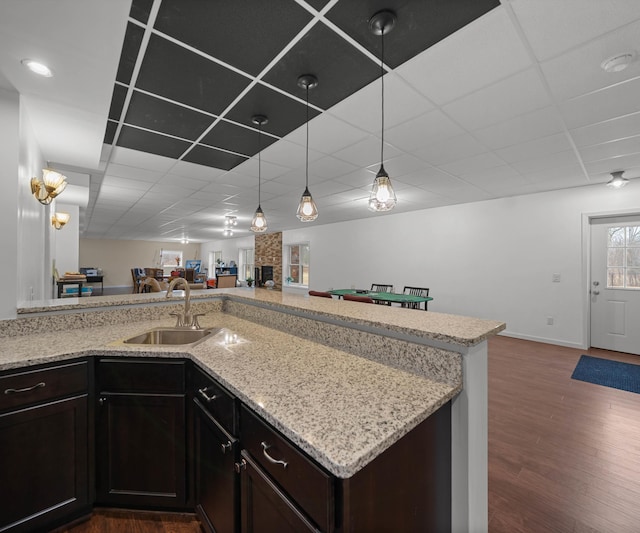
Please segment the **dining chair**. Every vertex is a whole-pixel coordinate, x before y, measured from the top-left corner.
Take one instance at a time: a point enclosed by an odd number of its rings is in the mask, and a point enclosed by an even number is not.
[[[310,296],[312,296],[328,298],[332,299],[332,295],[328,292],[310,290],[308,292]]]
[[[371,283],[371,292],[393,292],[393,285],[387,284],[381,284]],[[385,305],[391,306],[391,302],[383,301],[376,300],[375,303]]]
[[[429,297],[429,288],[425,288],[408,286],[404,286],[403,294],[413,295],[423,297]],[[400,306],[413,309],[420,309],[420,302],[408,302],[406,303],[402,303]],[[428,302],[424,302],[425,304],[425,310],[427,310],[427,306]]]
[[[131,272],[133,284],[133,293],[138,293],[140,289],[140,284],[141,280],[145,278],[145,269],[141,268],[131,268]]]
[[[371,298],[366,296],[362,296],[349,294],[343,294],[343,299],[347,301],[352,301],[366,303],[374,303],[374,300]]]

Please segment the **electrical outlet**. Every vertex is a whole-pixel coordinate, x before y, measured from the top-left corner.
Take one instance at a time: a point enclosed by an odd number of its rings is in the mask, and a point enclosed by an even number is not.
[[[548,316],[547,319],[547,325],[553,325],[554,323],[554,318],[552,316]]]
[[[560,273],[553,273],[552,276],[552,282],[559,282],[561,281],[561,277]]]

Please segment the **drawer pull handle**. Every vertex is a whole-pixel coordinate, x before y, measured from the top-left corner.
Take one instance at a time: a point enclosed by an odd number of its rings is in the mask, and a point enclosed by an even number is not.
[[[10,388],[9,389],[5,389],[4,394],[10,394],[27,392],[35,390],[35,389],[45,387],[45,382],[40,382],[33,386],[20,389]]]
[[[222,453],[224,454],[229,450],[231,450],[232,446],[232,445],[231,441],[227,441],[227,443],[222,443],[221,446]]]
[[[206,387],[204,388],[198,389],[198,393],[208,402],[210,402],[216,399],[217,395],[215,394],[211,396],[210,397],[207,393],[207,389]]]
[[[267,451],[271,446],[267,444],[264,440],[261,444],[261,445],[263,449],[263,454],[267,459],[267,460],[273,464],[280,464],[285,469],[287,468],[288,464],[286,461],[280,460],[275,459],[267,453]]]

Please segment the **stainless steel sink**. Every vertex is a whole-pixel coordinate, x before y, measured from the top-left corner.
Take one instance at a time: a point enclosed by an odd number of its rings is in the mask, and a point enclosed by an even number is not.
[[[189,329],[185,328],[156,328],[122,341],[127,344],[156,345],[195,345],[209,338],[219,332],[222,328]]]

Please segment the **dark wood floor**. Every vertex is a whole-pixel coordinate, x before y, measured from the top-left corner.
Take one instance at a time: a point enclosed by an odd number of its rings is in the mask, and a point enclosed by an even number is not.
[[[91,519],[56,531],[56,533],[203,533],[194,514],[141,512],[116,509],[95,509]]]
[[[494,533],[543,532],[574,533],[640,533],[640,395],[574,380],[570,377],[582,353],[640,365],[640,356],[594,349],[586,351],[500,337],[489,342],[489,532]]]
[[[501,337],[496,337],[489,344],[489,533],[640,533],[640,395],[574,380],[570,377],[582,353],[640,365],[640,357],[595,349],[586,351]],[[87,522],[68,529],[64,533],[110,533],[115,532],[156,533],[196,533],[200,531],[198,523],[192,515],[138,514],[126,511],[100,510]]]

